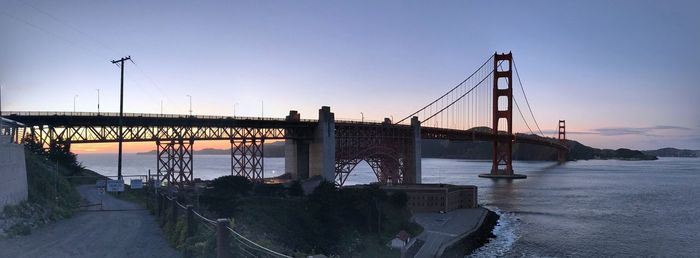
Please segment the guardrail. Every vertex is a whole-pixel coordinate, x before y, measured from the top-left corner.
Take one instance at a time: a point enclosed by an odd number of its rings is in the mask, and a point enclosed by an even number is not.
[[[193,205],[182,204],[175,198],[160,192],[155,194],[155,213],[161,221],[161,225],[175,232],[178,225],[184,223],[185,227],[185,236],[188,238],[195,237],[196,234],[207,236],[215,236],[216,258],[241,257],[274,257],[291,258],[291,256],[280,253],[265,247],[247,238],[232,228],[229,219],[224,218],[212,219],[208,218],[195,210]]]
[[[138,113],[123,113],[123,117],[137,117],[160,118],[182,118],[205,119],[223,119],[244,120],[267,121],[288,121],[284,118],[266,117],[240,116],[228,116],[206,115],[169,114]],[[4,111],[0,116],[10,116],[14,115],[19,116],[75,116],[90,117],[94,116],[113,117],[118,117],[120,113],[110,112],[66,112],[40,111],[32,112]],[[299,122],[316,122],[319,120],[313,119],[300,119]]]

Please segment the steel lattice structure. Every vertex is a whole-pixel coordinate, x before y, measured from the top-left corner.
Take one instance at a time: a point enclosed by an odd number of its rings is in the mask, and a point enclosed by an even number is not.
[[[264,161],[263,157],[264,149],[264,138],[258,138],[255,137],[251,138],[244,138],[240,140],[231,140],[231,164],[232,174],[239,176],[243,176],[254,181],[262,181],[264,177]]]
[[[369,123],[336,123],[336,184],[343,185],[351,172],[360,162],[365,161],[369,164],[376,176],[379,182],[399,184],[403,182],[404,176],[404,172],[409,164],[405,161],[414,150],[410,146],[412,139],[412,132],[410,126],[400,125]]]
[[[193,140],[172,140],[167,142],[156,141],[157,147],[157,174],[160,179],[169,182],[175,182],[181,185],[190,183],[193,179]]]

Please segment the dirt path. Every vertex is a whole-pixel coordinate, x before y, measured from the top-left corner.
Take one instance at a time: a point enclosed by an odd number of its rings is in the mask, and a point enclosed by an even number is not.
[[[162,257],[181,257],[180,253],[168,245],[153,216],[135,204],[104,195],[103,204],[104,209],[125,210],[126,211],[98,211],[100,206],[92,207],[91,211],[79,212],[72,218],[54,223],[33,231],[31,235],[4,240],[0,240],[0,257]],[[100,198],[93,184],[78,187],[79,193],[90,203],[100,203]]]

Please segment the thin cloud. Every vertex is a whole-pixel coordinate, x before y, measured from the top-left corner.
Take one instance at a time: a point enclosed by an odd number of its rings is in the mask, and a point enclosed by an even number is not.
[[[645,127],[620,127],[598,128],[592,129],[588,131],[567,131],[566,134],[577,135],[590,135],[613,136],[624,136],[629,135],[650,136],[661,137],[665,136],[660,131],[692,131],[693,129],[685,127],[678,126],[662,125],[655,125],[657,126]],[[555,134],[559,131],[553,130],[548,130],[543,132],[546,134]]]
[[[629,135],[652,136],[664,136],[660,134],[659,135],[659,131],[689,131],[693,129],[679,126],[659,125],[656,126],[648,127],[622,127],[606,128],[602,128],[592,129],[592,131],[604,136],[614,136]]]

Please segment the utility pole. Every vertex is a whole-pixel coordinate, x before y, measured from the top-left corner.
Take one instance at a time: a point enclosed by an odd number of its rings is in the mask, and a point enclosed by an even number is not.
[[[233,116],[235,119],[236,115],[236,106],[238,105],[237,101],[235,104],[234,102],[233,111]]]
[[[264,100],[261,100],[261,118],[264,117]]]
[[[359,112],[361,113],[361,122],[364,122],[364,116],[363,112]]]
[[[163,114],[163,100],[161,100],[160,105],[160,113],[162,117]]]
[[[117,60],[110,61],[114,64],[120,63],[121,72],[120,91],[120,110],[119,114],[118,143],[118,177],[117,175],[118,180],[122,180],[122,153],[123,133],[122,129],[123,123],[123,97],[124,75],[124,61],[132,59],[128,56]]]

